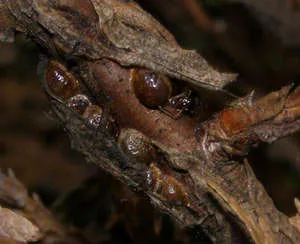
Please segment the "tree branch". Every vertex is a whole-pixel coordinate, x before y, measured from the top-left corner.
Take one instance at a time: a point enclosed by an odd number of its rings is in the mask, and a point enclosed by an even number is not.
[[[179,78],[200,86],[219,89],[231,79],[232,75],[223,75],[212,69],[199,54],[181,49],[171,35],[158,23],[133,2],[109,0],[73,1],[15,1],[5,0],[6,5],[22,30],[57,58],[72,59],[76,61],[73,71],[76,77],[81,88],[76,90],[77,94],[84,94],[90,98],[92,103],[103,108],[106,124],[95,127],[89,118],[71,108],[69,100],[57,96],[45,85],[46,91],[52,104],[53,114],[61,123],[69,136],[73,147],[84,154],[88,162],[94,163],[134,189],[144,191],[160,210],[166,212],[184,226],[199,226],[210,238],[213,242],[224,243],[241,242],[239,231],[233,223],[237,224],[251,240],[257,243],[299,243],[300,233],[289,221],[288,217],[278,211],[262,186],[255,177],[247,161],[242,156],[247,152],[246,147],[268,136],[272,140],[298,129],[297,116],[297,90],[291,93],[288,86],[253,103],[236,102],[236,107],[226,109],[201,126],[198,121],[185,117],[178,120],[174,120],[157,110],[149,110],[137,100],[130,87],[130,71],[124,66],[141,66]],[[116,134],[111,134],[106,121],[114,120],[110,116],[117,120],[120,134],[143,138],[147,147],[152,148],[150,164],[145,164],[124,151]],[[48,59],[41,67],[44,84],[47,84],[47,68],[49,64]],[[264,126],[271,129],[273,138],[266,134]],[[64,68],[60,70],[68,77],[74,77]],[[239,155],[238,160],[229,157]],[[175,191],[174,196],[170,191],[170,187]],[[246,120],[240,120],[241,113]],[[249,117],[249,110],[254,117]]]
[[[57,221],[48,209],[43,204],[39,199],[39,197],[35,194],[31,197],[23,184],[19,182],[12,171],[10,170],[7,175],[0,173],[0,200],[1,204],[0,209],[1,214],[0,215],[1,224],[0,229],[0,241],[10,241],[14,244],[14,241],[24,243],[42,240],[46,242],[81,243],[80,238],[75,236],[75,230],[71,231]]]
[[[225,152],[232,156],[235,155],[245,155],[249,152],[250,146],[255,146],[260,142],[266,142],[270,143],[280,138],[291,134],[299,130],[299,101],[300,93],[298,87],[293,90],[291,85],[289,85],[276,92],[271,93],[268,95],[253,102],[253,93],[246,97],[237,101],[230,105],[230,107],[215,115],[215,118],[203,124],[203,128],[198,130],[199,134],[208,132],[205,138],[207,146],[205,147],[211,147],[218,148],[219,153]]]

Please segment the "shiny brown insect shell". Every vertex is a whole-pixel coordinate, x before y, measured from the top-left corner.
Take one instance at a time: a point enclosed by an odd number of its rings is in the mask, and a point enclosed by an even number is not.
[[[111,117],[106,118],[106,114],[105,116],[103,109],[100,106],[96,105],[91,105],[87,107],[82,116],[83,118],[87,119],[89,124],[91,125],[96,129],[101,127],[106,129],[108,133],[114,137],[117,137],[119,133],[119,129],[117,125],[116,126],[116,121]]]
[[[63,65],[56,61],[53,60],[48,62],[46,69],[46,76],[45,74],[47,88],[56,96],[64,100],[76,95],[76,94],[80,93],[80,85],[77,79],[69,72],[67,70]]]
[[[130,158],[135,160],[140,163],[142,163],[148,165],[154,160],[155,154],[155,150],[149,139],[146,137],[140,132],[133,129],[126,129],[122,130],[118,139],[118,142],[121,148],[126,155]]]
[[[181,205],[189,205],[189,202],[186,191],[185,191],[184,187],[177,179],[172,176],[163,173],[158,167],[153,164],[151,164],[149,170],[147,171],[146,178],[146,182],[153,190],[155,192],[160,195],[163,199],[167,200],[170,204]]]
[[[170,203],[179,205],[183,205],[187,204],[187,195],[182,185],[178,180],[171,176],[165,176],[164,179],[164,181],[161,192],[162,196],[167,199]]]
[[[104,116],[103,109],[99,106],[95,105],[91,105],[87,107],[83,114],[83,118],[85,118],[88,120],[89,124],[96,128],[103,126]]]
[[[135,95],[140,102],[145,106],[152,109],[155,109],[166,104],[171,96],[172,92],[172,86],[170,80],[164,75],[153,72],[148,70],[142,69],[133,69],[131,72],[131,83],[132,89]]]
[[[80,115],[82,115],[88,106],[92,105],[89,99],[86,95],[82,94],[77,94],[77,95],[70,97],[67,101],[67,106],[71,108],[72,110],[76,112]]]

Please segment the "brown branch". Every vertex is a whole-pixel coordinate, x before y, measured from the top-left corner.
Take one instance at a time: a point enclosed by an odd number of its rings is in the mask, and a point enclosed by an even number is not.
[[[190,136],[196,128],[194,123],[188,119],[183,119],[177,122],[157,111],[150,111],[140,104],[133,94],[131,93],[129,84],[126,82],[129,78],[121,67],[109,61],[103,61],[96,63],[91,63],[89,67],[93,71],[89,71],[82,69],[84,73],[93,73],[97,77],[101,77],[102,83],[111,99],[111,109],[113,114],[118,114],[117,118],[121,128],[124,127],[135,128],[142,132],[152,139],[152,142],[163,151],[171,164],[176,167],[187,170],[193,182],[191,186],[186,182],[185,186],[188,192],[193,192],[195,188],[199,190],[196,202],[204,202],[208,206],[209,199],[203,196],[208,191],[219,201],[224,208],[243,222],[243,226],[252,238],[258,243],[262,240],[277,240],[282,233],[277,232],[270,234],[266,229],[278,224],[276,219],[281,219],[282,228],[286,229],[286,236],[295,236],[297,239],[297,232],[288,226],[288,218],[277,211],[261,185],[257,180],[246,162],[242,165],[237,166],[235,170],[224,176],[224,172],[231,167],[228,163],[238,164],[237,162],[229,161],[223,156],[222,158],[212,150],[208,145],[203,142],[197,143],[194,136]],[[216,206],[203,211],[217,216],[221,213]],[[274,94],[271,94],[265,98],[259,100],[264,101],[273,102],[274,108],[279,107],[274,104]],[[245,192],[242,182],[248,182],[249,190]],[[274,93],[283,100],[282,92]],[[187,213],[180,214],[176,213],[175,217],[182,216],[187,216]],[[203,222],[202,228],[207,228],[208,223]],[[261,218],[261,224],[256,221],[257,218]],[[190,225],[195,223],[189,223],[185,219],[184,223]],[[221,225],[226,226],[223,220]],[[172,169],[167,169],[170,174]],[[239,202],[244,202],[241,207]],[[198,217],[201,219],[201,212]],[[224,167],[219,166],[224,163]],[[253,214],[255,208],[257,212]],[[259,217],[265,215],[269,217]],[[216,224],[213,228],[218,228]],[[159,127],[156,126],[159,121]],[[184,132],[182,127],[184,124]],[[286,88],[283,91],[290,89]],[[147,193],[151,196],[152,193]]]
[[[53,35],[50,40],[48,35],[40,38],[44,45],[48,46],[52,43],[52,52],[55,52],[55,48],[69,55],[83,56],[92,59],[98,59],[105,57],[113,59],[124,65],[130,65],[143,66],[150,69],[159,71],[180,79],[183,79],[195,85],[206,87],[215,90],[222,89],[223,86],[233,81],[236,75],[216,72],[196,51],[184,50],[178,45],[173,36],[154,19],[133,2],[129,4],[115,0],[106,0],[102,1],[94,0],[90,1],[86,0],[82,0],[78,2],[70,1],[64,1],[63,4],[45,1],[11,1],[7,0],[6,3],[13,15],[19,20],[18,22],[23,28],[28,24],[34,24],[34,32],[44,33],[42,27],[46,28]],[[30,18],[35,13],[37,23],[33,23]],[[62,35],[57,34],[63,32],[67,27],[69,31]],[[54,19],[60,19],[59,23],[51,21]],[[84,32],[84,39],[82,35]]]
[[[54,242],[73,243],[82,243],[77,236],[75,238],[75,231],[71,231],[58,222],[52,214],[42,203],[37,195],[29,196],[28,191],[22,183],[18,181],[12,171],[10,170],[7,175],[0,173],[0,218],[1,222],[0,231],[0,239],[2,244],[1,237],[9,240],[6,241],[26,242],[30,242],[43,240],[45,242],[50,241]]]
[[[40,240],[42,235],[38,228],[27,219],[21,215],[7,208],[1,207],[0,205],[0,218],[1,222],[0,227],[0,241],[2,237],[4,240],[11,241],[27,242],[31,242]]]
[[[131,132],[149,138],[150,143],[155,149],[155,160],[150,167],[142,162],[136,162],[121,150],[113,138],[100,128],[96,131],[87,124],[82,119],[63,104],[53,101],[54,112],[68,132],[74,148],[82,152],[88,161],[96,164],[133,188],[144,191],[158,208],[169,214],[183,226],[191,227],[202,223],[202,228],[214,242],[230,242],[232,233],[230,224],[222,214],[222,210],[212,204],[208,195],[203,191],[205,180],[195,183],[188,172],[182,173],[176,172],[199,162],[193,154],[198,146],[193,133],[196,125],[191,119],[184,119],[176,122],[167,116],[157,111],[150,111],[140,104],[130,91],[129,76],[129,71],[109,60],[103,60],[95,63],[82,63],[80,69],[90,87],[97,87],[97,80],[101,79],[101,83],[111,100],[110,106],[111,114],[115,116],[122,133],[128,128],[138,129]],[[164,180],[172,182],[181,189],[175,205],[170,200],[164,191],[158,191],[146,184],[147,176],[151,170],[151,166],[155,170],[161,170],[165,176]],[[92,79],[86,74],[93,74]],[[195,187],[199,188],[195,193]]]
[[[243,155],[247,154],[251,146],[256,145],[260,142],[266,142],[270,143],[280,138],[291,134],[299,130],[300,126],[299,113],[300,115],[300,96],[299,87],[292,91],[292,86],[286,86],[279,91],[271,93],[268,95],[253,102],[253,93],[246,97],[237,101],[228,108],[217,114],[213,120],[207,122],[203,127],[204,132],[199,129],[199,133],[207,133],[206,138],[207,147],[212,147],[212,143],[219,151],[219,153],[225,152],[229,155]]]
[[[50,99],[55,117],[60,121],[70,137],[72,146],[84,154],[87,161],[94,163],[134,189],[143,190],[160,210],[166,212],[185,226],[198,225],[210,238],[213,242],[222,243],[242,242],[238,228],[233,223],[237,224],[250,239],[257,243],[299,243],[300,233],[289,221],[288,217],[278,211],[262,186],[255,177],[247,162],[235,161],[229,158],[238,151],[246,152],[244,148],[236,147],[239,143],[243,146],[247,146],[266,135],[264,130],[258,126],[271,121],[272,136],[277,131],[276,138],[284,135],[283,130],[289,125],[289,134],[298,128],[295,123],[297,112],[297,92],[289,94],[290,88],[284,88],[280,91],[266,96],[253,105],[241,102],[236,103],[237,108],[226,109],[204,125],[196,139],[193,132],[200,126],[197,121],[184,117],[176,121],[156,110],[149,110],[138,101],[131,90],[129,79],[129,70],[119,64],[142,66],[205,86],[214,85],[219,89],[226,78],[210,68],[199,54],[181,49],[170,34],[146,13],[141,10],[135,3],[111,0],[97,1],[73,1],[5,1],[19,26],[37,42],[48,49],[54,55],[61,54],[65,59],[76,56],[78,65],[73,70],[78,80],[62,66],[59,65],[61,73],[76,84],[74,96],[83,93],[90,98],[92,104],[102,107],[100,115],[107,118],[95,128],[93,121],[78,110],[70,109],[70,100],[52,92],[47,79],[47,67],[52,64],[45,60],[41,68],[46,90]],[[110,124],[114,120],[110,116],[117,120],[121,135],[128,133],[136,138],[144,138],[147,148],[153,148],[145,156],[150,158],[150,165],[134,158],[117,143],[118,139],[116,133],[112,134]],[[248,116],[243,109],[254,114],[249,123],[240,123],[240,114]],[[274,117],[282,127],[276,129]],[[141,36],[135,32],[142,29],[145,35]],[[236,167],[226,174],[232,166]],[[247,143],[241,143],[241,137]],[[116,61],[103,59],[107,57]],[[128,18],[135,18],[134,22]],[[148,43],[151,38],[154,42]]]

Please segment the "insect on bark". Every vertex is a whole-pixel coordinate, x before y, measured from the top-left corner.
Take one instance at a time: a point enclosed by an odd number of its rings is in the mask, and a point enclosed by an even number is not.
[[[172,97],[173,86],[169,78],[165,75],[155,72],[149,70],[141,69],[131,69],[130,79],[131,87],[135,95],[140,102],[145,106],[151,109],[158,109],[174,119],[178,119],[181,115],[183,111],[187,111],[192,103],[191,94],[191,90],[187,89],[183,92]]]

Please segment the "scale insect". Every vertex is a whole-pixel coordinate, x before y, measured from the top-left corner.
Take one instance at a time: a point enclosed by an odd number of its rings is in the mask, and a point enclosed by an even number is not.
[[[185,89],[182,93],[172,96],[173,90],[172,84],[170,80],[166,75],[154,72],[149,70],[143,69],[132,69],[131,71],[130,78],[131,88],[137,98],[142,104],[150,109],[158,109],[169,116],[174,119],[178,119],[181,115],[183,111],[188,111],[193,102],[191,96],[191,89]]]

